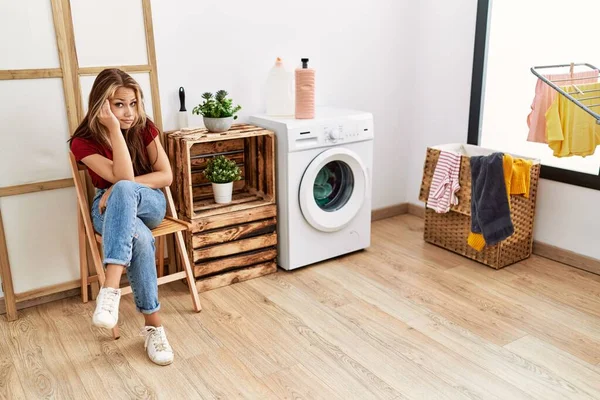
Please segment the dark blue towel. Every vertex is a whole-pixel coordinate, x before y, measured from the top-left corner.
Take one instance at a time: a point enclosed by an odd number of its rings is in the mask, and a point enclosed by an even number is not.
[[[493,245],[511,236],[514,232],[514,227],[511,220],[504,176],[502,153],[494,153],[488,156],[478,156],[470,158],[471,174],[471,232],[476,233],[482,233],[487,245]]]

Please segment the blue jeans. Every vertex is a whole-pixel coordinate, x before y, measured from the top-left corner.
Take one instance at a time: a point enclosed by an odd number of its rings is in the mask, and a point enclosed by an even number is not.
[[[151,314],[159,310],[157,276],[155,257],[155,240],[150,231],[160,224],[164,218],[166,210],[166,199],[161,189],[152,189],[146,186],[130,181],[118,181],[113,186],[107,201],[105,211],[101,214],[98,208],[100,200],[106,189],[98,189],[94,198],[91,212],[94,228],[103,238],[104,265],[109,264],[116,264],[125,266],[128,279],[131,286],[136,306],[139,311],[145,314]]]

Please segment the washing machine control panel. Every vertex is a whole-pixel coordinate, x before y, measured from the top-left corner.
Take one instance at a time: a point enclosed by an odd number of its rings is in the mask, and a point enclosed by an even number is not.
[[[365,140],[373,137],[372,127],[372,120],[344,120],[342,121],[333,121],[325,123],[323,127],[323,138],[325,143],[344,143]]]
[[[288,146],[287,151],[291,152],[314,148],[325,147],[361,141],[368,140],[373,138],[373,121],[372,117],[363,117],[351,118],[331,119],[318,121],[314,121],[314,125],[308,124],[290,129],[287,131],[287,140]]]

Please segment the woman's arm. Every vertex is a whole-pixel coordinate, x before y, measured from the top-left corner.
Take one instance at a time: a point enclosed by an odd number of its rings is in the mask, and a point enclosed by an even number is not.
[[[154,188],[162,188],[171,185],[172,179],[172,170],[167,156],[161,144],[159,137],[157,137],[147,146],[147,150],[150,160],[157,160],[153,165],[153,172],[135,177],[135,182]]]
[[[81,159],[81,162],[85,164],[88,168],[92,170],[98,175],[105,180],[113,184],[120,180],[124,180],[116,176],[113,171],[113,161],[99,154],[95,154],[88,156]]]
[[[120,129],[120,124],[118,120],[111,110],[108,99],[106,100],[99,115],[99,119],[102,124],[107,127],[109,134],[109,139],[111,143],[113,156],[112,165],[112,173],[116,180],[127,180],[134,181],[134,171],[130,154],[124,137]]]
[[[157,137],[147,146],[147,150],[150,160],[157,160],[153,165],[153,172],[147,174],[134,177],[134,179],[127,179],[154,188],[162,188],[171,184],[172,180],[172,170],[167,156],[162,146],[158,137]],[[102,178],[107,181],[114,184],[121,179],[113,173],[114,167],[114,162],[99,154],[94,154],[81,159],[82,162]]]

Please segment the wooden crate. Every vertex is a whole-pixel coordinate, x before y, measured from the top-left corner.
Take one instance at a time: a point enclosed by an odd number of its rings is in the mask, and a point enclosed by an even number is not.
[[[221,134],[210,134],[204,129],[166,132],[166,149],[172,166],[174,179],[171,187],[180,218],[189,221],[194,228],[186,234],[187,247],[199,290],[204,291],[271,273],[276,271],[277,240],[276,229],[275,162],[274,156],[275,136],[273,132],[251,125],[234,125],[229,132]],[[212,187],[202,174],[208,160],[220,154],[235,160],[242,170],[242,180],[235,182],[232,202],[228,204],[216,204],[213,199]]]
[[[234,125],[228,132],[220,134],[210,134],[204,129],[166,132],[167,153],[171,161],[174,177],[172,190],[178,211],[187,217],[192,219],[218,207],[213,200],[212,186],[204,177],[202,173],[211,157],[221,154],[236,161],[242,169],[242,180],[234,182],[234,196],[230,205],[245,204],[250,208],[266,204],[275,204],[275,177],[274,164],[275,136],[273,132],[251,125]]]

